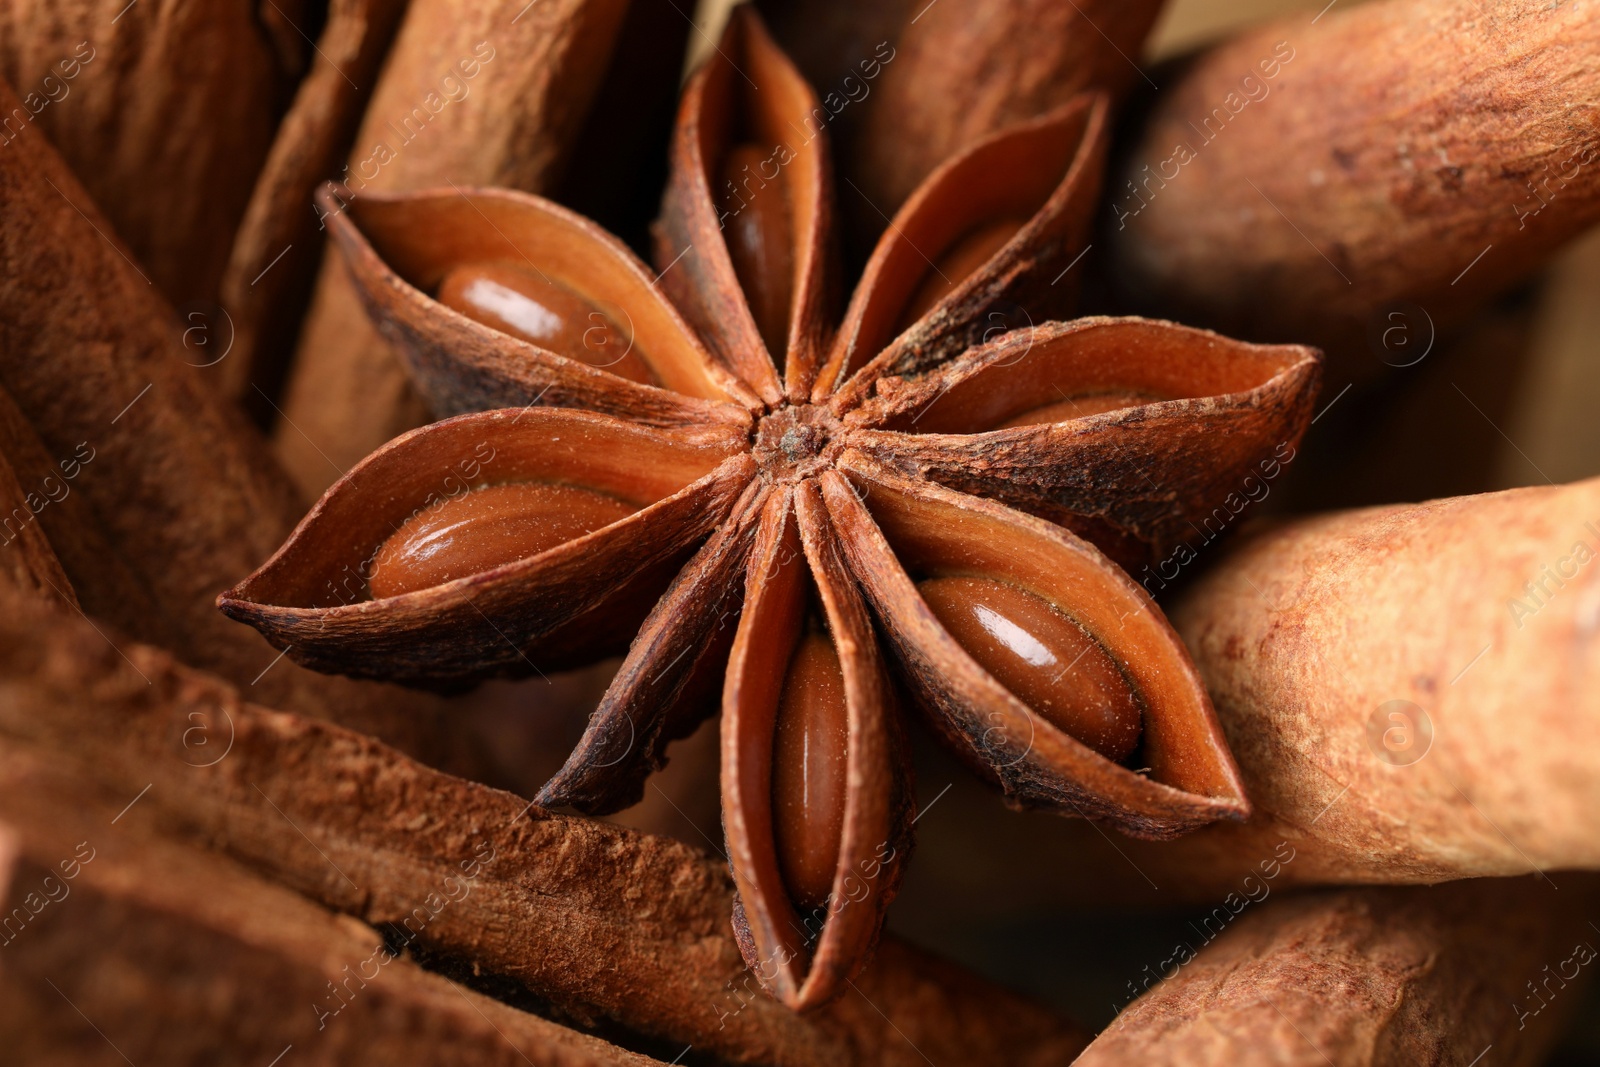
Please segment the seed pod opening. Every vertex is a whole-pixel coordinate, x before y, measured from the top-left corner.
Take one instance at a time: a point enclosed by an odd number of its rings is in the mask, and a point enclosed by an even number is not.
[[[638,510],[638,504],[589,488],[550,482],[504,482],[472,486],[451,494],[411,516],[375,550],[368,568],[368,587],[373,599],[402,595],[489,570],[533,556],[617,522]]]
[[[1057,275],[1050,267],[1082,252],[1087,205],[1098,190],[1098,162],[1103,154],[1107,132],[1105,100],[1086,97],[978,142],[937,169],[901,208],[873,251],[818,383],[815,400],[870,363],[871,368],[849,383],[838,402],[841,411],[870,395],[870,381],[884,374],[902,375],[937,363],[987,336],[1064,312],[1074,291],[1072,284],[1018,286],[1022,276]]]
[[[460,416],[404,435],[366,459],[330,489],[275,556],[218,601],[225,612],[256,627],[297,660],[323,669],[425,684],[455,684],[486,676],[562,669],[621,651],[691,550],[733,505],[749,476],[750,461],[735,457],[744,443],[735,431],[707,433],[696,441],[585,412],[532,408]]]
[[[588,220],[539,197],[502,190],[445,190],[402,195],[366,195],[345,204],[327,187],[318,198],[331,232],[342,246],[352,278],[386,336],[395,344],[435,413],[445,414],[532,403],[582,407],[614,414],[652,413],[661,426],[736,419],[737,413],[718,410],[728,402],[748,407],[754,398],[710,358],[693,331],[657,287],[655,277],[621,242]]]
[[[910,788],[903,741],[892,720],[896,705],[888,672],[878,653],[866,608],[827,532],[828,518],[814,484],[803,483],[770,499],[750,558],[745,608],[730,658],[723,704],[723,792],[728,854],[739,896],[734,924],[747,962],[780,999],[799,1009],[829,1000],[864,964],[896,887],[911,833]]]
[[[571,287],[552,278],[531,264],[497,260],[465,263],[450,268],[438,283],[435,297],[440,303],[485,325],[555,353],[642,384],[658,384],[641,345],[637,345],[631,331]]]
[[[833,211],[827,126],[830,117],[804,78],[772,40],[752,10],[735,8],[722,42],[686,86],[674,144],[674,169],[657,231],[655,259],[662,269],[662,284],[716,352],[767,403],[806,398],[825,351],[825,323],[832,320],[829,239]]]
[[[773,754],[773,808],[775,845],[783,878],[796,909],[803,912],[823,906],[832,888],[843,824],[847,784],[847,710],[843,675],[836,646],[812,611],[786,666],[775,722]]]
[[[1143,707],[1126,675],[1100,641],[1062,609],[1029,590],[991,577],[949,575],[921,579],[917,591],[943,627],[981,667],[1018,699],[1056,727],[1113,762],[1123,762],[1136,748],[1142,729]]]
[[[1139,836],[1169,837],[1221,817],[1241,818],[1250,810],[1208,698],[1178,638],[1151,599],[1092,545],[1051,524],[991,502],[901,479],[858,452],[847,452],[822,480],[824,497],[850,563],[894,652],[900,675],[931,723],[978,772],[1001,785],[1012,802],[1106,820]],[[1076,643],[1085,688],[1053,689],[1061,670],[1051,665]],[[987,598],[993,628],[956,617],[978,597]],[[1016,652],[983,647],[997,630],[1012,640]],[[1074,642],[1076,629],[1092,640]],[[1056,606],[1074,605],[1071,617]]]
[[[1254,345],[1171,324],[1131,319],[1081,319],[1062,330],[1014,331],[1001,342],[980,349],[930,375],[915,386],[882,425],[921,434],[971,434],[1071,420],[1139,406],[1170,401],[1214,401],[1213,406],[1242,408],[1298,382],[1312,364],[1309,351],[1295,346]]]

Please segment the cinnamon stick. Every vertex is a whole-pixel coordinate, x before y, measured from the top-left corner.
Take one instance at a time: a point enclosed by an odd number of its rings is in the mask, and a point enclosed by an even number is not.
[[[231,241],[291,87],[292,70],[285,65],[252,2],[236,0],[196,4],[172,0],[23,0],[0,7],[0,74],[15,87],[19,100],[7,101],[3,140],[10,143],[24,127],[36,128],[54,144],[159,290],[176,305],[214,301]]]
[[[174,839],[206,843],[326,905],[375,925],[412,923],[419,947],[469,964],[576,1014],[740,1062],[797,1064],[961,1062],[1068,1062],[1084,1043],[1079,1032],[1036,1006],[887,938],[853,993],[819,1014],[796,1016],[765,995],[742,963],[728,919],[732,888],[724,862],[676,842],[542,811],[513,796],[427,769],[373,740],[338,727],[250,705],[221,681],[179,666],[158,649],[124,644],[121,656],[68,617],[18,605],[0,612],[0,732],[12,746],[29,746],[127,796],[151,788],[124,821]],[[416,915],[431,893],[473,859],[480,861],[471,893]]]
[[[213,353],[225,393],[246,405],[272,415],[267,400],[276,397],[310,292],[323,238],[311,203],[316,186],[335,174],[355,135],[362,108],[372,93],[381,61],[393,39],[405,6],[403,0],[335,0],[328,4],[327,21],[317,40],[314,63],[300,84],[272,142],[235,236],[221,283],[221,305],[227,309],[228,322],[217,324],[233,342],[227,354]]]
[[[1169,976],[1123,1011],[1076,1062],[1083,1067],[1165,1063],[1189,1066],[1257,1064],[1358,1067],[1487,1061],[1520,1064],[1540,1063],[1561,1033],[1560,1017],[1579,1006],[1583,983],[1593,978],[1600,935],[1583,918],[1596,899],[1594,880],[1573,876],[1559,893],[1533,879],[1471,881],[1433,888],[1347,890],[1274,901],[1242,917],[1213,943],[1167,962]]]
[[[115,602],[129,572],[149,595],[147,614],[117,610],[112,618],[135,636],[167,642],[186,660],[216,669],[261,696],[314,714],[337,715],[421,752],[438,743],[430,698],[311,673],[284,661],[258,636],[226,620],[214,607],[215,595],[264,560],[292,527],[302,505],[258,433],[215,392],[183,343],[175,316],[39,129],[31,125],[0,149],[0,183],[7,209],[0,221],[0,384],[16,402],[48,454],[45,470],[74,463],[73,493],[87,503],[117,554],[106,562],[74,553],[61,560],[85,604]],[[19,104],[11,89],[0,82],[0,114]]]
[[[1246,337],[1320,343],[1350,368],[1376,372],[1391,327],[1443,329],[1524,275],[1600,216],[1600,117],[1592,104],[1600,93],[1600,25],[1583,10],[1528,1],[1485,6],[1468,0],[1381,0],[1288,17],[1205,52],[1157,101],[1110,192],[1105,221],[1124,295],[1170,315]]]
[[[289,1062],[337,1065],[435,1062],[507,1066],[535,1062],[591,1067],[663,1063],[505,1004],[423,968],[407,955],[404,939],[332,912],[214,853],[149,834],[133,823],[133,812],[150,798],[124,795],[68,773],[45,753],[10,746],[0,757],[0,840],[9,854],[0,883],[6,921],[0,933],[0,1032],[10,1064],[134,1062],[188,1064]]]
[[[98,455],[87,441],[80,441],[69,454],[54,458],[4,387],[0,387],[0,452],[12,468],[25,496],[31,492],[37,500],[48,501],[34,514],[34,522],[70,585],[73,575],[79,576],[72,600],[90,615],[129,632],[138,632],[155,643],[172,644],[178,640],[168,614],[158,607],[148,587],[135,575],[120,551],[115,547],[89,500],[76,484],[86,462],[91,464]]]
[[[549,0],[533,5],[513,0],[466,6],[444,0],[417,0],[409,6],[355,140],[348,165],[334,177],[345,185],[341,197],[437,187],[495,185],[542,193],[554,184],[598,87],[627,8],[626,0]],[[316,496],[355,462],[401,432],[424,422],[427,414],[397,359],[372,327],[334,250],[327,250],[285,394],[276,439],[278,453],[306,494]]]

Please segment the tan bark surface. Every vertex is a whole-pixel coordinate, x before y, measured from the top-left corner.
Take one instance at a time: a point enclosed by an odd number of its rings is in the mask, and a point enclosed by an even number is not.
[[[1583,919],[1584,905],[1595,902],[1594,881],[1572,877],[1559,893],[1536,879],[1471,881],[1434,888],[1348,890],[1272,902],[1249,914],[1124,1011],[1076,1062],[1083,1067],[1144,1064],[1310,1067],[1403,1067],[1426,1063],[1538,1064],[1560,1034],[1559,1018],[1581,1003],[1581,985],[1593,977],[1596,934]]]
[[[1120,176],[1107,182],[1113,197],[1106,218],[1120,277],[1129,295],[1188,321],[1255,338],[1314,342],[1364,362],[1368,327],[1397,301],[1420,305],[1441,329],[1524,275],[1600,216],[1600,24],[1586,7],[1524,1],[1487,5],[1464,0],[1381,0],[1293,16],[1246,33],[1205,53],[1160,98]]]

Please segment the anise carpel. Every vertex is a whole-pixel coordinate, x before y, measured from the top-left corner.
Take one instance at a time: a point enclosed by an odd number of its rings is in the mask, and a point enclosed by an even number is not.
[[[1167,836],[1249,811],[1231,757],[1187,653],[1150,597],[1117,566],[1160,559],[1187,539],[1274,449],[1303,431],[1318,376],[1316,354],[1301,347],[1247,345],[1168,323],[1135,319],[1046,320],[1065,304],[1063,276],[1083,248],[1107,140],[1107,104],[1092,95],[970,147],[933,173],[890,222],[839,320],[829,145],[814,92],[743,8],[682,102],[657,244],[658,277],[594,224],[536,196],[477,189],[323,202],[358,287],[443,421],[406,434],[364,460],[328,492],[274,557],[220,601],[308,667],[438,687],[576,665],[626,649],[626,659],[572,756],[537,800],[602,813],[635,801],[667,744],[721,707],[724,832],[739,896],[735,922],[748,962],[778,998],[803,1009],[835,996],[868,956],[903,867],[914,814],[900,716],[910,709],[1015,803],[1095,818],[1140,836]]]

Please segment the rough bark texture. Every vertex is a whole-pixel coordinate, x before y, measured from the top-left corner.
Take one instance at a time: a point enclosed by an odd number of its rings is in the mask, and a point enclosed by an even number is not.
[[[0,614],[0,730],[11,747],[37,746],[59,764],[129,798],[151,787],[120,824],[219,849],[275,881],[373,925],[412,922],[417,946],[504,979],[580,1018],[739,1061],[790,1064],[968,1062],[1067,1063],[1083,1044],[1078,1033],[1040,1009],[900,944],[886,942],[848,997],[815,1015],[797,1016],[766,996],[741,962],[728,922],[732,888],[723,863],[675,842],[545,812],[509,795],[429,770],[364,737],[336,727],[242,703],[236,691],[145,646],[124,646],[129,663],[70,617],[17,603]],[[463,863],[480,860],[470,891],[456,899]]]
[[[0,1032],[10,1064],[243,1063],[385,1064],[431,1062],[478,1065],[546,1064],[581,1067],[661,1062],[504,1004],[422,968],[370,925],[330,911],[253,873],[232,859],[153,835],[138,811],[151,800],[71,775],[50,752],[11,745],[0,756],[0,838],[8,854],[8,884],[2,884],[4,968],[0,975]]]
[[[339,162],[349,150],[362,109],[372,93],[382,61],[405,8],[405,0],[333,0],[317,44],[315,58],[277,132],[250,197],[222,279],[221,303],[228,313],[233,348],[225,355],[215,353],[226,392],[251,408],[267,408],[266,400],[276,396],[306,305],[322,247],[322,235],[311,198],[318,184],[337,174]]]
[[[1273,885],[1336,883],[1432,883],[1456,878],[1600,867],[1600,519],[1600,479],[1559,487],[1533,488],[1303,519],[1245,536],[1171,611],[1205,679],[1256,810],[1246,824],[1208,828],[1165,846],[1119,841],[1124,859],[1084,834],[1083,848],[1105,860],[1085,894],[1101,897],[1143,891],[1141,874],[1162,887],[1161,898],[1207,897],[1233,890],[1284,840],[1296,851]]]
[[[70,0],[23,0],[0,7],[0,73],[25,101],[21,114],[7,101],[5,139],[31,121],[53,142],[160,290],[173,304],[214,300],[232,239],[290,90],[289,63],[298,63],[298,55],[280,56],[255,3],[245,0],[193,3],[180,0]],[[293,28],[283,27],[297,50],[304,46]],[[303,23],[298,4],[283,4]]]
[[[167,642],[186,660],[211,668],[275,702],[315,714],[334,715],[419,750],[431,702],[388,687],[362,687],[278,662],[270,646],[216,612],[215,596],[267,557],[290,529],[301,505],[260,436],[218,396],[181,342],[173,311],[135,267],[105,219],[38,130],[31,126],[0,150],[0,193],[7,207],[0,225],[0,382],[37,433],[47,457],[38,478],[67,462],[79,464],[70,492],[82,495],[127,569],[79,551],[62,559],[85,604],[109,606],[111,621],[136,636]],[[136,605],[117,602],[130,574],[161,613],[142,617]],[[0,82],[0,110],[17,99]]]
[[[529,5],[515,0],[471,5],[452,0],[416,0],[409,8],[354,143],[348,168],[338,176],[354,193],[497,185],[542,193],[555,182],[599,84],[627,6],[626,0],[562,0]],[[293,477],[309,496],[318,494],[358,460],[394,436],[425,421],[426,413],[399,361],[371,325],[334,251],[327,252],[291,373],[277,435],[278,450]]]
[[[1482,880],[1429,889],[1350,890],[1272,902],[1246,917],[1128,1008],[1076,1062],[1082,1067],[1149,1064],[1308,1067],[1371,1067],[1453,1063],[1536,1064],[1560,1034],[1559,1017],[1581,1001],[1580,983],[1592,978],[1596,934],[1582,918],[1583,904],[1593,905],[1595,883],[1573,876],[1559,893],[1535,879]]]
[[[1256,339],[1278,338],[1318,343],[1366,368],[1380,369],[1362,339],[1370,331],[1387,340],[1385,313],[1402,301],[1420,305],[1440,328],[1522,276],[1600,216],[1600,23],[1587,5],[1519,2],[1483,5],[1467,0],[1384,0],[1292,18],[1249,33],[1201,56],[1176,85],[1162,94],[1112,190],[1106,221],[1124,293],[1137,305]]]

